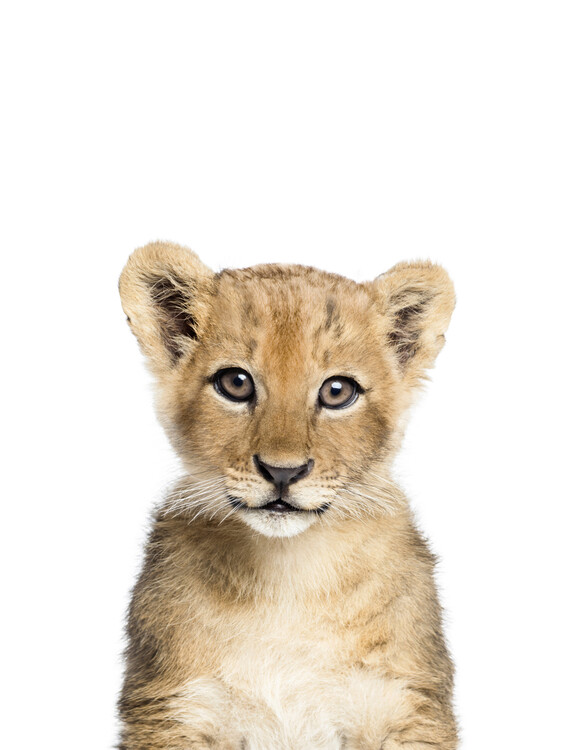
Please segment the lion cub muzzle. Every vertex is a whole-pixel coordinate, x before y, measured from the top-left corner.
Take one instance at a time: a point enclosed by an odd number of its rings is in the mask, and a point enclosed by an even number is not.
[[[314,465],[314,460],[310,459],[305,463],[301,465],[288,467],[276,466],[271,465],[263,461],[258,455],[253,455],[253,462],[256,468],[263,478],[274,485],[277,494],[277,498],[262,505],[253,507],[252,509],[259,510],[265,510],[277,513],[302,512],[307,512],[305,509],[298,507],[288,500],[288,488],[290,484],[293,484],[306,477],[311,473]],[[245,507],[251,509],[249,505]],[[240,507],[240,501],[237,506]]]

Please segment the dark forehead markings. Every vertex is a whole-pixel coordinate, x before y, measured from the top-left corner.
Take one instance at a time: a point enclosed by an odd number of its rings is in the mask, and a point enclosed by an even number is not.
[[[344,324],[337,306],[336,301],[333,297],[329,297],[326,302],[325,309],[326,316],[324,321],[321,325],[317,327],[313,334],[313,340],[316,345],[321,338],[329,332],[332,339],[338,341],[344,333]]]
[[[326,303],[326,311],[325,330],[329,330],[331,326],[339,320],[339,314],[336,309],[336,303],[335,298],[329,297]]]
[[[254,326],[259,326],[259,319],[254,308],[249,300],[247,300],[244,306],[243,311],[244,318],[243,325],[250,324]]]

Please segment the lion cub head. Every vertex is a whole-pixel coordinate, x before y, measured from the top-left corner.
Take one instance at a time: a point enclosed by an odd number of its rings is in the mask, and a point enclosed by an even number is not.
[[[453,287],[444,269],[427,262],[401,263],[370,283],[359,283],[309,267],[285,265],[265,265],[212,273],[193,252],[176,245],[155,242],[134,252],[119,279],[123,308],[157,381],[158,409],[161,422],[192,477],[188,486],[169,500],[170,511],[206,517],[210,522],[245,524],[267,536],[292,536],[317,523],[337,523],[340,519],[387,512],[398,501],[386,474],[401,437],[404,414],[425,371],[439,353],[454,305]]]

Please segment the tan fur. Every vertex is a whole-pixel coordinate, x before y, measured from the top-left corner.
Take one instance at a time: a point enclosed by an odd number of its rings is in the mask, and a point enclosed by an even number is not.
[[[157,380],[159,417],[188,471],[156,514],[143,569],[130,606],[126,678],[121,699],[122,750],[209,748],[259,750],[363,750],[451,750],[458,746],[451,705],[452,667],[444,644],[433,576],[434,561],[414,525],[407,503],[390,476],[390,467],[401,440],[406,412],[420,383],[441,348],[454,303],[453,287],[443,268],[426,262],[400,264],[371,283],[360,283],[302,266],[265,265],[213,274],[190,250],[158,242],[133,253],[119,281],[124,309]],[[291,503],[312,512],[280,515],[254,509],[273,499],[274,490],[253,465],[254,454],[273,466],[299,466],[314,458],[311,475],[290,486]],[[229,402],[215,390],[211,378],[219,369],[237,366],[252,374],[256,388],[255,404]],[[365,390],[351,407],[335,410],[318,408],[318,390],[326,378],[335,375],[353,377]],[[241,497],[250,509],[235,509],[226,495]]]

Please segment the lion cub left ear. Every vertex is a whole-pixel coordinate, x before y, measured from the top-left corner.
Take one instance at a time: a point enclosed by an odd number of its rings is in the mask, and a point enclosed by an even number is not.
[[[433,365],[437,355],[445,343],[445,335],[455,304],[455,297],[453,285],[447,273],[441,266],[428,262],[399,263],[372,282],[380,311],[383,315],[386,323],[386,341],[393,353],[399,368],[404,376],[416,380],[423,376],[423,371]]]
[[[170,243],[156,242],[136,250],[130,257],[120,277],[119,286],[123,307],[130,325],[152,369],[158,374],[173,368],[181,358],[192,351],[197,341],[208,310],[208,301],[213,288],[214,273],[190,250]]]

